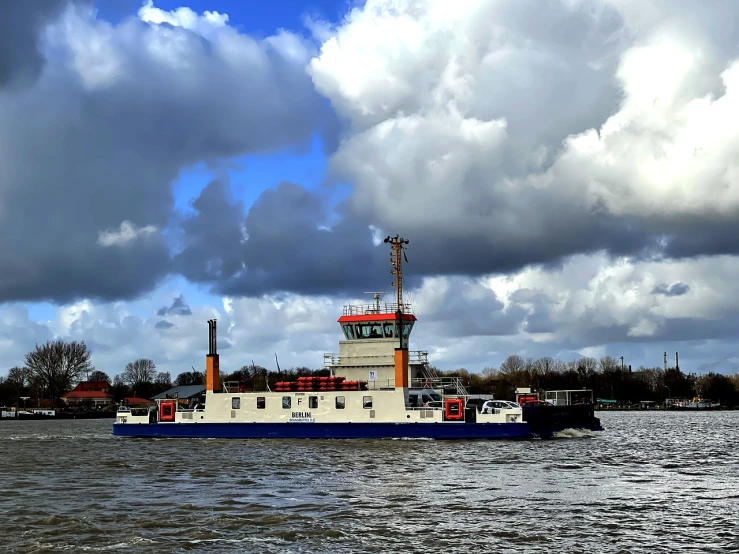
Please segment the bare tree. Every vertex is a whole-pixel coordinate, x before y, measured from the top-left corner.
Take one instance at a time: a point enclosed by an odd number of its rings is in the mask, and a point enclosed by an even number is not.
[[[93,370],[89,376],[89,381],[105,381],[111,384],[111,379],[105,372],[98,370]]]
[[[555,368],[555,363],[553,358],[549,357],[542,357],[535,361],[534,364],[535,370],[538,375],[545,377],[549,375]]]
[[[36,347],[36,349],[28,353],[25,358],[25,363],[30,379],[36,378],[39,383],[46,388],[52,400],[58,399],[61,394],[68,390],[73,382],[79,379],[81,375],[89,370],[91,366],[90,361],[91,352],[84,342],[67,342],[61,339],[57,339]]]
[[[509,376],[512,376],[524,369],[525,362],[520,356],[516,355],[511,355],[501,364],[500,368],[500,372]]]
[[[172,384],[171,377],[169,372],[158,372],[155,377],[154,382],[156,385],[164,390],[171,388]]]
[[[600,358],[599,362],[600,370],[604,373],[615,371],[618,369],[618,365],[616,361],[613,357],[609,356],[605,356]]]
[[[486,379],[494,379],[498,377],[498,371],[495,367],[487,366],[482,370],[481,375]]]
[[[126,365],[122,375],[123,381],[127,383],[135,390],[152,383],[156,373],[156,366],[152,360],[148,359],[138,359],[133,362],[130,362]]]
[[[29,381],[27,368],[13,367],[9,371],[5,382],[12,391],[15,398],[16,403],[18,402],[24,390],[28,385]]]
[[[17,367],[17,366],[12,368],[8,371],[8,375],[6,381],[12,387],[17,390],[23,389],[27,385],[28,381],[28,372],[27,368]]]
[[[180,373],[175,379],[174,384],[176,386],[201,385],[205,383],[205,376],[202,372],[194,371]]]

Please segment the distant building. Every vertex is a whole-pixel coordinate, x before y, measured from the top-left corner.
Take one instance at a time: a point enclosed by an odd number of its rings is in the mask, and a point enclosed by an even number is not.
[[[123,405],[131,407],[142,407],[152,405],[156,403],[152,400],[138,397],[127,397],[123,399]]]
[[[109,405],[113,403],[114,398],[111,392],[111,385],[106,381],[81,381],[73,390],[62,395],[61,399],[65,404],[70,405],[85,403],[91,403],[95,407],[100,407]]]
[[[185,386],[180,386],[174,387],[151,398],[151,400],[165,399],[167,398],[178,399],[182,401],[199,400],[205,395],[205,385],[189,385]]]

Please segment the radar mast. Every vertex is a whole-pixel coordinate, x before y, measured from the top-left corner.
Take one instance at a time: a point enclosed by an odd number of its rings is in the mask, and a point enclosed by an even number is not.
[[[389,243],[391,247],[391,263],[392,269],[391,274],[395,276],[395,281],[391,285],[396,288],[396,294],[397,310],[403,313],[402,286],[402,264],[403,260],[408,261],[405,252],[406,248],[405,246],[410,242],[396,234],[395,237],[387,236],[384,240],[385,243]]]

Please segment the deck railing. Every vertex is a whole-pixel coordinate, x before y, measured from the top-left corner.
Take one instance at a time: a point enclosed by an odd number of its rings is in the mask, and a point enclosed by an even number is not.
[[[395,390],[395,379],[388,379],[386,380],[381,380],[367,381],[367,390]]]
[[[460,378],[456,377],[437,377],[431,378],[425,377],[423,378],[416,378],[411,380],[410,384],[412,388],[421,388],[439,390],[443,390],[445,394],[450,394],[460,396],[467,396],[467,392]]]
[[[367,315],[378,314],[395,314],[399,305],[396,303],[389,303],[384,303],[376,304],[345,305],[343,309],[343,315],[346,316]],[[407,303],[402,303],[402,312],[406,314],[413,314],[413,309],[411,304]]]

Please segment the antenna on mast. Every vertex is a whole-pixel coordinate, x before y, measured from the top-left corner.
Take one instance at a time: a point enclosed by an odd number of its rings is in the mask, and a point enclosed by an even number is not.
[[[391,274],[395,275],[395,281],[391,285],[396,288],[396,298],[398,310],[402,313],[403,309],[402,296],[402,263],[404,258],[407,263],[407,257],[405,253],[406,247],[409,241],[400,237],[396,233],[396,237],[387,236],[383,242],[391,244],[391,263],[392,269]]]
[[[374,313],[378,314],[382,312],[380,312],[380,299],[382,294],[388,294],[385,292],[364,292],[364,294],[372,294],[374,301],[374,305],[373,309],[368,310],[367,313]]]

